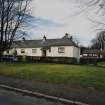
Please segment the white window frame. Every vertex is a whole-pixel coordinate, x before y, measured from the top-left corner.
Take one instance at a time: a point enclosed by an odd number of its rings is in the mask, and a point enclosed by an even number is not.
[[[37,49],[32,49],[32,54],[36,54],[37,53]]]
[[[59,47],[58,49],[58,53],[65,53],[65,48],[63,47]]]

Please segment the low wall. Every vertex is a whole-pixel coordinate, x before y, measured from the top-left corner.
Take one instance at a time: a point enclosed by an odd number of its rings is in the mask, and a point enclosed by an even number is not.
[[[31,62],[35,62],[48,63],[63,63],[76,64],[77,63],[77,59],[76,58],[66,57],[38,57],[26,56],[25,58],[21,56],[18,56],[18,61],[22,61]],[[24,59],[25,59],[25,60],[24,61]]]
[[[13,62],[26,62],[33,63],[37,62],[46,63],[60,63],[73,64],[77,64],[78,62],[79,61],[75,58],[69,57],[42,57],[28,56],[6,56],[2,57],[2,61],[1,59],[0,61]],[[16,57],[16,61],[15,59]]]

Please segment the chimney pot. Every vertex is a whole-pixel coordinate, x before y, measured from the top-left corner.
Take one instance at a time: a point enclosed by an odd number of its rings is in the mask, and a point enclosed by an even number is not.
[[[43,37],[43,41],[47,41],[45,40],[47,39],[45,35]]]

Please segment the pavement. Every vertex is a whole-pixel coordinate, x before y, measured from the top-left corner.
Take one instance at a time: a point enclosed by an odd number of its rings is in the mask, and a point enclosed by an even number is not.
[[[77,101],[91,105],[105,105],[105,91],[102,91],[96,90],[90,87],[90,88],[74,87],[61,85],[55,84],[45,83],[38,81],[27,80],[15,78],[8,77],[2,76],[0,76],[0,84],[2,84],[10,86],[17,88],[23,89],[30,90],[34,92],[38,92],[49,95],[63,98],[75,101]]]
[[[2,89],[0,87],[0,105],[64,105],[66,104],[61,103],[58,101],[52,101],[47,99],[34,97],[28,96],[24,94],[19,93],[11,91],[6,91],[8,90]]]

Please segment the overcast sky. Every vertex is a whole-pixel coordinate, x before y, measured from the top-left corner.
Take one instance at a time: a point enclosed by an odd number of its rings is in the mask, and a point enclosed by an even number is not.
[[[84,45],[88,45],[90,41],[96,34],[95,29],[94,31],[93,23],[88,20],[85,12],[80,14],[78,13],[82,10],[78,9],[78,6],[76,2],[73,2],[77,0],[35,0],[31,3],[32,15],[36,17],[36,20],[32,22],[32,26],[33,26],[30,30],[30,34],[31,34],[30,38],[42,38],[44,34],[48,37],[46,38],[61,38],[66,32],[70,34],[75,37],[75,38],[79,40],[80,43]]]

